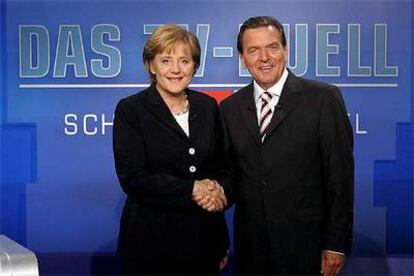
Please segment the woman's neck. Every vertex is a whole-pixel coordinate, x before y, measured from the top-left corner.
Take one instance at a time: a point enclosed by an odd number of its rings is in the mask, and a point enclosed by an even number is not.
[[[171,113],[175,114],[179,114],[187,111],[188,107],[188,103],[187,98],[185,91],[179,92],[181,93],[168,93],[159,91],[160,94],[164,102],[165,102],[169,109]]]

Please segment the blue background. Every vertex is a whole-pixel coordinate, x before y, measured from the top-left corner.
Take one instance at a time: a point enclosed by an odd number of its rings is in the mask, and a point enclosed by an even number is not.
[[[0,6],[1,50],[0,63],[1,107],[0,234],[8,236],[33,250],[38,256],[42,274],[79,274],[116,273],[118,268],[114,257],[120,212],[125,198],[120,188],[115,173],[112,154],[112,127],[106,127],[106,134],[86,135],[80,131],[74,136],[65,135],[65,114],[77,114],[80,129],[85,114],[96,114],[99,118],[98,122],[88,121],[86,125],[88,131],[99,125],[103,113],[107,122],[111,122],[115,105],[119,99],[143,89],[140,88],[21,88],[21,84],[147,84],[148,77],[141,60],[142,48],[148,36],[144,31],[144,24],[184,23],[195,33],[198,24],[209,24],[204,75],[193,80],[201,91],[221,90],[233,91],[239,87],[203,87],[202,84],[247,84],[251,78],[240,77],[236,43],[238,27],[247,17],[266,14],[274,16],[289,26],[290,64],[294,64],[295,36],[295,24],[308,24],[308,69],[304,77],[338,84],[341,88],[355,132],[355,235],[354,250],[344,272],[348,274],[413,274],[413,84],[413,3],[409,1],[172,1],[3,1]],[[398,67],[398,75],[394,77],[347,77],[348,24],[361,24],[361,66],[374,66],[374,24],[387,24],[387,65]],[[42,25],[49,31],[51,66],[47,75],[40,78],[20,78],[19,73],[19,25]],[[80,25],[88,72],[88,78],[76,78],[72,66],[68,66],[66,78],[54,78],[52,74],[60,25]],[[120,50],[122,58],[121,72],[112,78],[98,78],[91,73],[90,60],[101,56],[92,51],[90,42],[92,26],[105,23],[119,26],[120,41],[104,41]],[[340,77],[317,77],[315,68],[316,58],[316,24],[339,24],[339,33],[330,35],[330,43],[339,45],[339,54],[330,56],[329,64],[341,68]],[[213,47],[233,47],[233,56],[226,58],[213,57]],[[380,83],[397,84],[392,87],[346,87],[353,83]],[[225,213],[232,231],[231,212]],[[225,273],[232,274],[231,262]]]

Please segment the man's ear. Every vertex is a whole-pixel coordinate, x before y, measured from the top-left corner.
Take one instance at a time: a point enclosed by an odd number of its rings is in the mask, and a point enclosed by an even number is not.
[[[287,44],[283,49],[285,57],[286,62],[287,62],[289,54],[289,49]]]
[[[242,65],[244,69],[248,69],[246,67],[244,58],[242,54],[239,54],[239,58]]]

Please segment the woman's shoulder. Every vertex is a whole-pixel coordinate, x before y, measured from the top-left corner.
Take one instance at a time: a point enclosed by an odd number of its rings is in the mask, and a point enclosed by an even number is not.
[[[136,106],[140,104],[142,100],[148,92],[148,88],[144,90],[140,91],[122,98],[119,100],[118,105],[118,106],[129,107]]]
[[[205,104],[213,105],[217,105],[217,103],[215,99],[205,93],[198,91],[188,89],[187,92],[188,97],[189,97],[194,100],[196,100]]]

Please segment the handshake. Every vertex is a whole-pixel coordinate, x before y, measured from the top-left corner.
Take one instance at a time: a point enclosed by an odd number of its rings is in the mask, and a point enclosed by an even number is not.
[[[216,180],[205,179],[203,180],[196,180],[193,187],[192,198],[198,205],[204,209],[209,212],[218,212],[223,211],[227,204],[227,199],[224,193],[223,189]]]

